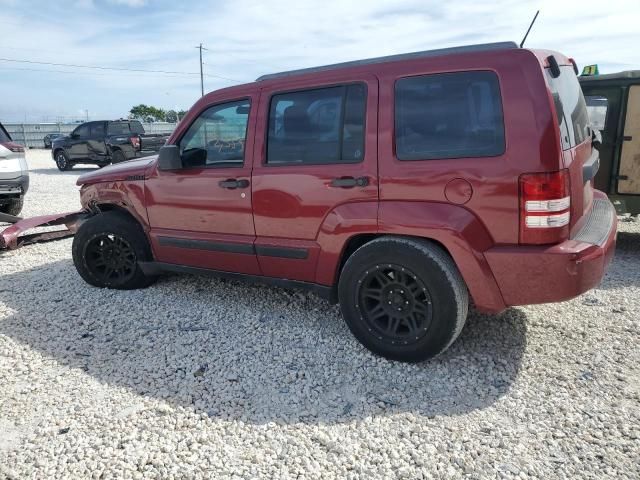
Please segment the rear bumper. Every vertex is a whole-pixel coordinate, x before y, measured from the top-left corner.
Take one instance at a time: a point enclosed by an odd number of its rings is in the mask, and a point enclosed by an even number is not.
[[[493,273],[506,305],[511,306],[564,301],[575,297],[597,286],[602,279],[615,251],[617,220],[615,209],[603,193],[594,191],[594,205],[584,226],[573,238],[557,245],[536,247],[532,246],[494,247],[484,253]]]

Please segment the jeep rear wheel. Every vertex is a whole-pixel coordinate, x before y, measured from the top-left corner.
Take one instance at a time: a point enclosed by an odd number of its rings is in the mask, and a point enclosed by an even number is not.
[[[74,238],[72,249],[73,262],[78,272],[85,281],[91,285],[116,289],[133,289],[146,287],[155,281],[155,277],[145,275],[137,262],[153,260],[147,237],[138,223],[118,212],[105,212],[92,217],[81,224]]]
[[[467,316],[468,306],[468,294],[464,282],[453,261],[446,252],[436,245],[425,241],[396,237],[382,237],[364,245],[350,256],[341,273],[338,290],[341,308],[345,321],[356,338],[368,349],[389,359],[412,362],[422,361],[437,355],[453,343],[461,331]]]

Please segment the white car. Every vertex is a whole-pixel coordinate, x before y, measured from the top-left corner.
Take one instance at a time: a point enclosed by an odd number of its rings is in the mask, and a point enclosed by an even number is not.
[[[0,213],[3,213],[16,216],[21,212],[24,202],[24,198],[29,186],[29,175],[28,168],[25,156],[25,150],[23,146],[13,142],[10,136],[4,127],[0,123]]]

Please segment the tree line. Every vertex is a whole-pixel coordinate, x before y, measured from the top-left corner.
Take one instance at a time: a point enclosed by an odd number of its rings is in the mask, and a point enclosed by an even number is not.
[[[177,123],[186,115],[187,111],[183,110],[176,111],[174,110],[166,110],[152,106],[149,106],[142,103],[131,108],[129,114],[129,118],[138,119],[146,123],[161,122]]]

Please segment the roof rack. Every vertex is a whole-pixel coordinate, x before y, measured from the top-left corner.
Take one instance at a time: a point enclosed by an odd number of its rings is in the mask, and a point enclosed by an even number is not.
[[[453,54],[468,53],[472,53],[495,50],[516,49],[520,47],[514,42],[498,42],[494,43],[479,44],[431,50],[409,53],[392,55],[367,59],[345,62],[322,66],[292,70],[288,71],[264,75],[257,78],[256,81],[262,81],[316,72],[320,72],[351,67],[373,64],[440,56]]]

